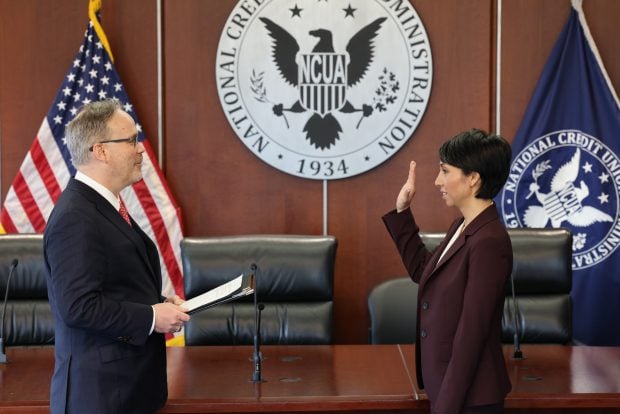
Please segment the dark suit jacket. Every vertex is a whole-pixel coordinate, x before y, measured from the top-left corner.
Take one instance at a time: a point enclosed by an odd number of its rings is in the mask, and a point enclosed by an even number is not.
[[[52,413],[151,413],[163,406],[167,398],[166,361],[164,336],[156,333],[148,335],[153,321],[152,305],[161,301],[161,276],[157,249],[147,235],[133,222],[133,230],[108,201],[84,183],[71,179],[50,215],[44,235],[44,253],[48,275],[48,294],[55,321],[55,364],[50,397]]]
[[[462,218],[454,221],[445,238],[435,251],[429,252],[425,247],[419,235],[419,229],[409,209],[397,214],[395,210],[385,215],[383,219],[414,282],[419,283],[416,346],[416,373],[419,386],[425,389],[435,413],[458,414],[462,407],[500,403],[511,388],[501,347],[501,321],[504,298],[504,290],[512,269],[512,250],[509,237],[493,205],[486,209],[468,225],[439,263],[441,253],[462,222]]]

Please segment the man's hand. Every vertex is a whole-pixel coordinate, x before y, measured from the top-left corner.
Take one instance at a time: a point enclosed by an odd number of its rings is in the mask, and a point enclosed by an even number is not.
[[[415,171],[416,165],[415,161],[410,161],[410,167],[409,172],[407,180],[401,189],[396,201],[396,209],[399,213],[409,208],[412,200],[415,194]]]
[[[191,317],[185,312],[188,310],[174,303],[167,302],[175,297],[169,299],[164,303],[159,303],[153,306],[155,313],[155,325],[154,330],[159,333],[172,333],[180,331],[183,326]],[[180,302],[182,303],[181,299],[177,297]]]
[[[178,306],[182,305],[185,301],[178,296],[179,295],[176,295],[166,298],[165,303],[171,303]]]

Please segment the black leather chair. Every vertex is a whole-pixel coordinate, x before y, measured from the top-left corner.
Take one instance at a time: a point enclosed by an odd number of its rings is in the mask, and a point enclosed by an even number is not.
[[[333,236],[277,235],[249,235],[241,236],[186,238],[181,242],[181,250],[186,298],[191,298],[215,287],[243,273],[250,273],[252,264],[258,266],[255,272],[258,303],[264,303],[261,324],[262,344],[332,344],[334,266],[337,243]],[[255,315],[253,295],[195,313],[185,327],[185,345],[231,345],[252,344],[255,328]]]
[[[517,330],[521,343],[542,343],[565,344],[572,342],[572,315],[570,294],[572,286],[572,235],[567,229],[542,229],[521,228],[508,230],[513,249],[513,274],[516,302],[513,303],[510,281],[507,287],[502,324],[502,338],[505,343],[512,342],[515,329],[515,309]],[[399,308],[411,307],[410,300],[401,293],[405,283],[415,284],[407,277],[399,278],[400,282],[385,282],[375,288],[383,292],[378,296],[373,290],[369,296],[369,308],[371,321],[370,332],[371,343],[411,343],[411,328],[415,329],[416,313],[401,313],[400,326],[377,319],[378,317],[391,315]],[[435,248],[444,237],[445,233],[422,233],[422,239],[429,249]],[[381,328],[390,325],[390,331],[384,332]],[[388,298],[378,303],[377,298]],[[391,309],[387,312],[383,307]]]
[[[371,292],[368,298],[368,306],[371,324],[369,331],[369,340],[370,344],[415,343],[416,337],[417,292],[419,287],[408,277],[401,277],[386,280],[375,287]]]
[[[3,301],[10,268],[14,259],[18,259],[18,264],[11,279],[9,288],[4,327],[4,342],[6,346],[54,345],[54,323],[47,295],[46,273],[43,256],[43,236],[39,234],[0,235],[0,291]]]

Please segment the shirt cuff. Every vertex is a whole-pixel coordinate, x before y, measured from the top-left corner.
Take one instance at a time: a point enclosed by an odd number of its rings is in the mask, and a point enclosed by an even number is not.
[[[156,313],[154,305],[153,307],[152,305],[153,315],[152,324],[149,333],[150,336],[153,332],[155,327],[155,315]]]

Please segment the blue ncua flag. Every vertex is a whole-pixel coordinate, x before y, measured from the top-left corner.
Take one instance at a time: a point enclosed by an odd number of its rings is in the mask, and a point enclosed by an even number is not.
[[[547,62],[513,142],[513,157],[509,179],[497,200],[507,227],[561,227],[569,229],[573,236],[572,270],[573,336],[575,342],[590,345],[620,345],[620,242],[619,194],[620,186],[620,104],[587,25],[580,0],[573,0],[570,16]]]

